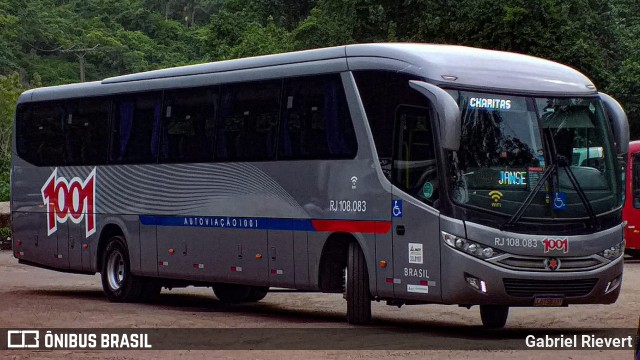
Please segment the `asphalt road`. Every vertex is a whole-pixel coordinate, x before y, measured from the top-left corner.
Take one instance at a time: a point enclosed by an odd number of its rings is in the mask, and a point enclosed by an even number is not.
[[[335,338],[324,338],[327,328],[349,337],[353,328],[345,322],[346,303],[340,294],[326,294],[279,291],[270,293],[258,304],[228,305],[220,303],[209,288],[164,289],[156,304],[111,304],[102,293],[99,275],[91,276],[67,274],[20,265],[9,251],[0,252],[0,328],[156,328],[261,329],[277,338],[273,349],[305,348],[305,344],[320,344],[330,348]],[[512,344],[530,333],[536,335],[570,333],[576,329],[593,328],[637,328],[640,300],[640,261],[626,261],[621,296],[614,305],[587,305],[564,308],[512,308],[506,328],[496,332],[488,332],[482,328],[477,306],[469,310],[455,306],[435,305],[407,306],[400,308],[374,303],[373,310],[374,322],[365,329],[379,333],[377,337],[345,339],[338,348],[350,340],[366,350],[211,350],[204,351],[182,350],[122,350],[116,351],[90,350],[4,351],[9,359],[31,358],[64,359],[70,356],[88,358],[172,358],[341,359],[367,358],[448,359],[631,359],[633,351],[567,350],[462,350],[465,343],[477,343],[484,340]],[[451,343],[455,350],[428,350],[429,345],[417,349],[412,341],[417,335],[444,347]],[[237,341],[251,349],[256,348],[255,339],[241,331],[234,331]],[[276,329],[298,329],[307,335],[301,337],[291,336]],[[317,338],[307,336],[319,328]],[[409,350],[389,350],[405,347]]]

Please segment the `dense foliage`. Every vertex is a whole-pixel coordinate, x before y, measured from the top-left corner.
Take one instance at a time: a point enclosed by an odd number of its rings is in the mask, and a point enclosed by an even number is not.
[[[32,87],[78,82],[83,72],[86,82],[114,75],[194,63],[359,42],[408,41],[457,44],[525,53],[555,60],[578,69],[591,78],[601,91],[608,92],[621,102],[629,115],[633,139],[640,138],[640,101],[636,95],[640,92],[640,2],[634,0],[308,0],[0,0],[0,201],[7,199],[11,128],[15,101],[20,92]]]

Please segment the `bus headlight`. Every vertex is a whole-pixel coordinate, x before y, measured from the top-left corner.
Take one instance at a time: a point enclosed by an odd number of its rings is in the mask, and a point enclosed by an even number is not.
[[[441,231],[443,241],[449,246],[458,250],[482,259],[487,259],[496,256],[500,254],[500,252],[488,246],[477,243],[464,238],[458,237],[454,235]]]
[[[623,242],[622,242],[603,251],[597,254],[601,256],[602,256],[607,259],[611,260],[615,259],[624,254],[625,242],[624,240]]]

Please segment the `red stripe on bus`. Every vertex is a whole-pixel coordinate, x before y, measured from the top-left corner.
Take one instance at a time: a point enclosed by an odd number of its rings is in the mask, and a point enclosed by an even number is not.
[[[379,234],[387,234],[391,229],[391,221],[362,221],[340,220],[312,220],[312,224],[315,231],[324,232],[345,232],[356,233]]]

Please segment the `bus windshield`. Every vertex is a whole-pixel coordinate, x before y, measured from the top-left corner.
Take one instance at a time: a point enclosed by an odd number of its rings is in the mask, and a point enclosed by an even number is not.
[[[462,129],[460,151],[450,152],[449,175],[453,200],[458,204],[508,215],[514,214],[524,206],[523,216],[527,218],[583,218],[588,216],[591,210],[597,215],[620,207],[622,199],[620,184],[616,179],[617,169],[615,155],[611,145],[611,135],[600,100],[596,98],[541,98],[500,95],[461,91],[452,93],[457,96],[462,115]],[[557,166],[547,175],[545,170],[553,164]],[[543,176],[547,179],[540,186],[536,186]],[[529,197],[530,204],[523,206],[523,202]]]

